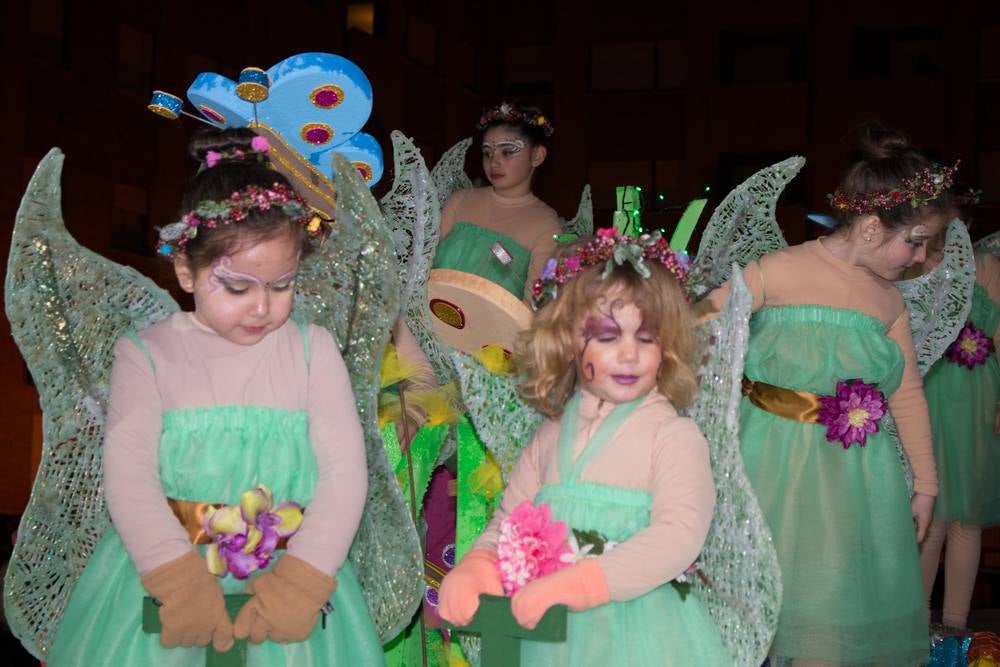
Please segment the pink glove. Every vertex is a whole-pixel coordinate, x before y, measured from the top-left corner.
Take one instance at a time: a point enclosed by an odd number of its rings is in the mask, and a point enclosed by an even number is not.
[[[595,558],[586,558],[569,567],[557,571],[527,584],[513,596],[511,606],[513,615],[520,625],[527,629],[534,629],[547,610],[556,604],[565,604],[572,611],[582,611],[609,602],[610,594],[604,574]]]
[[[479,594],[504,595],[503,588],[497,566],[497,557],[495,552],[485,549],[473,549],[464,556],[454,569],[449,572],[443,580],[439,592],[440,596],[439,611],[441,618],[457,626],[465,626],[471,621],[479,607]]]

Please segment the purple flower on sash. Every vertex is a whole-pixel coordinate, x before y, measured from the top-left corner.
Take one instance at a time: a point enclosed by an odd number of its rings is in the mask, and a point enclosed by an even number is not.
[[[955,341],[950,344],[945,353],[947,360],[953,363],[964,366],[971,370],[976,366],[986,362],[991,353],[991,340],[983,331],[970,322],[963,327]]]
[[[840,441],[845,449],[849,449],[852,444],[866,445],[867,435],[879,432],[878,420],[885,414],[887,404],[884,394],[873,385],[865,383],[858,379],[837,382],[835,395],[818,397],[822,407],[816,422],[827,426],[826,438],[830,442]]]

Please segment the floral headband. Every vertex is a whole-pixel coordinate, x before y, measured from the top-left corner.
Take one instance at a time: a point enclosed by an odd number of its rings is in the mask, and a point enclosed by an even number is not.
[[[232,149],[224,151],[206,151],[204,158],[204,167],[208,168],[212,168],[224,160],[245,160],[249,157],[254,156],[259,161],[263,161],[269,154],[269,144],[267,139],[262,136],[255,136],[251,141],[250,150],[246,151],[239,149]]]
[[[683,287],[686,283],[689,271],[689,261],[686,254],[675,252],[658,231],[635,238],[620,234],[612,228],[605,228],[597,231],[594,238],[577,249],[575,254],[559,258],[549,258],[533,286],[534,306],[536,310],[557,297],[559,287],[589,267],[605,264],[601,279],[606,279],[616,266],[621,266],[627,263],[643,278],[649,278],[651,273],[644,260],[655,261],[670,271]]]
[[[522,109],[513,103],[504,102],[483,112],[476,127],[480,131],[485,130],[491,123],[498,122],[506,123],[515,125],[521,123],[535,126],[542,130],[545,137],[550,137],[554,132],[554,127],[547,117],[536,111]]]
[[[914,208],[925,205],[941,196],[941,194],[952,186],[959,160],[951,167],[934,164],[929,168],[917,172],[913,177],[903,180],[901,188],[885,192],[864,193],[851,197],[840,187],[833,193],[827,195],[831,207],[836,210],[849,212],[862,215],[893,208],[907,203]]]
[[[229,198],[218,201],[207,200],[201,202],[191,211],[182,216],[181,220],[160,229],[157,254],[166,258],[172,258],[183,251],[188,242],[197,236],[199,227],[214,228],[218,226],[243,221],[251,211],[266,211],[276,207],[296,223],[304,226],[311,237],[321,233],[322,221],[290,187],[275,182],[268,190],[252,185],[241,191],[234,192]]]

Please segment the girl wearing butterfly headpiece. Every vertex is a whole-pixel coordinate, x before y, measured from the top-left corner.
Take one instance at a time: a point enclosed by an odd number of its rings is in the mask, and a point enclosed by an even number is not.
[[[157,253],[171,260],[181,289],[193,295],[194,311],[177,313],[147,329],[122,337],[115,345],[103,455],[105,494],[113,525],[94,552],[71,597],[49,659],[49,665],[194,665],[204,663],[207,644],[226,652],[237,639],[249,639],[248,659],[256,665],[353,665],[382,663],[381,646],[348,556],[366,502],[365,447],[347,370],[330,332],[289,319],[299,261],[324,229],[282,175],[266,163],[267,142],[245,129],[200,134],[192,143],[192,154],[204,165],[187,187],[179,221],[162,229]],[[157,635],[143,632],[143,597],[153,599],[162,628]],[[251,594],[233,622],[227,613],[224,594]]]
[[[687,261],[674,253],[659,235],[635,240],[604,229],[596,237],[568,247],[545,265],[532,290],[540,307],[530,329],[521,336],[515,356],[525,377],[521,388],[526,401],[549,417],[537,430],[515,465],[500,506],[487,528],[441,585],[441,616],[457,625],[467,624],[478,608],[480,594],[512,594],[512,612],[521,625],[532,629],[550,606],[564,604],[570,608],[566,642],[522,642],[522,665],[732,665],[716,627],[697,594],[678,581],[696,560],[709,529],[714,507],[714,488],[707,443],[695,422],[677,413],[694,395],[692,318],[684,287]],[[557,561],[555,571],[526,582],[517,572],[518,558],[509,559],[507,542],[525,502],[551,507],[551,515],[573,530],[572,547],[552,545],[552,553],[571,552]]]
[[[948,632],[960,633],[965,630],[980,560],[982,528],[1000,523],[1000,415],[1000,368],[996,353],[1000,338],[1000,260],[994,254],[996,245],[986,244],[975,255],[975,283],[968,321],[940,359],[929,370],[924,379],[933,432],[933,441],[940,485],[933,521],[921,546],[921,559],[926,597],[929,602],[938,571],[942,547],[947,540],[944,563],[944,596],[941,622]],[[932,270],[943,258],[944,234],[939,234],[930,245],[923,271]],[[967,190],[955,193],[956,204],[967,203],[965,210],[971,212],[974,194]],[[971,215],[960,215],[963,220],[971,223]]]
[[[491,186],[461,190],[453,194],[444,205],[441,217],[441,240],[437,248],[433,266],[472,273],[493,281],[527,302],[531,300],[528,276],[537,276],[544,261],[554,253],[556,243],[554,236],[561,232],[557,213],[532,193],[531,184],[535,171],[546,160],[548,139],[555,132],[551,120],[535,108],[504,102],[482,113],[476,128],[483,133],[481,142],[483,170]]]
[[[926,244],[946,223],[953,168],[938,166],[910,147],[906,137],[875,125],[863,129],[860,159],[850,166],[830,201],[840,224],[834,234],[775,252],[747,265],[742,274],[753,295],[753,315],[745,369],[740,436],[745,468],[772,531],[782,575],[783,597],[779,625],[770,655],[793,663],[911,665],[928,658],[927,616],[922,593],[917,548],[928,527],[938,489],[927,410],[905,303],[894,282],[905,268],[925,258]],[[911,500],[896,447],[879,422],[888,411],[894,417],[905,454],[913,470],[915,493]],[[728,284],[710,294],[706,304],[718,308],[728,293]]]

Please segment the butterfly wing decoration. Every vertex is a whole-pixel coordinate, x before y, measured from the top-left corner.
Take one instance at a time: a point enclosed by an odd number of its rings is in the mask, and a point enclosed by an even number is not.
[[[563,233],[568,234],[572,234],[578,237],[587,237],[593,235],[594,231],[593,208],[590,184],[586,184],[582,190],[581,197],[577,212],[575,216],[569,220],[563,221],[562,228]]]
[[[781,598],[780,570],[768,526],[743,468],[739,437],[741,389],[744,358],[748,343],[752,298],[736,265],[731,268],[731,293],[719,315],[700,325],[696,331],[703,355],[698,373],[699,391],[687,414],[696,421],[709,443],[711,463],[716,490],[716,505],[709,533],[698,560],[700,569],[706,574],[708,582],[698,578],[693,582],[715,621],[737,666],[755,667],[764,661],[776,630]]]
[[[54,148],[42,160],[31,179],[16,216],[5,284],[5,307],[14,338],[28,366],[38,390],[43,417],[42,456],[5,579],[5,610],[11,630],[34,656],[44,661],[73,588],[93,551],[111,523],[104,501],[101,461],[110,372],[115,341],[127,332],[145,328],[179,310],[171,296],[132,268],[119,265],[79,245],[65,228],[61,208],[61,175],[64,155]]]
[[[777,200],[786,186],[798,173],[805,164],[805,158],[796,156],[762,169],[731,191],[714,211],[703,234],[692,268],[688,286],[693,298],[698,299],[728,280],[734,263],[741,267],[787,245],[775,217]]]
[[[456,191],[473,187],[472,183],[464,169],[466,154],[472,143],[472,138],[468,137],[458,142],[444,153],[431,171],[431,178],[437,191],[440,204],[443,206],[451,195]]]
[[[349,371],[365,436],[369,481],[365,511],[350,552],[373,619],[383,642],[394,637],[409,623],[423,595],[423,558],[419,538],[385,452],[379,430],[377,398],[380,386],[380,367],[392,326],[399,313],[400,279],[392,236],[376,202],[355,166],[345,157],[335,153],[333,163],[338,202],[331,236],[321,249],[301,262],[294,311],[308,321],[329,329],[336,338]]]

